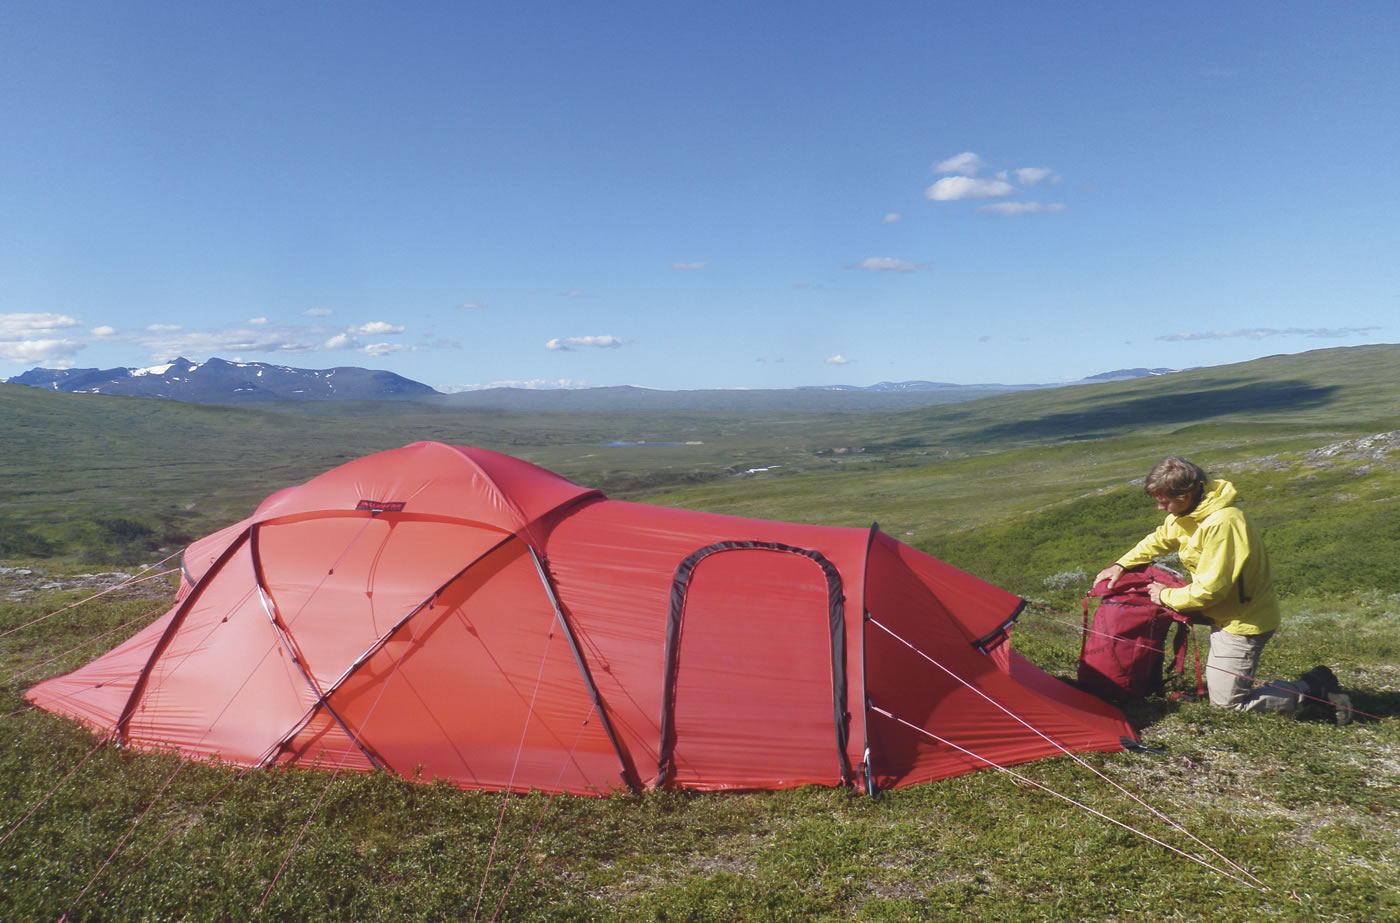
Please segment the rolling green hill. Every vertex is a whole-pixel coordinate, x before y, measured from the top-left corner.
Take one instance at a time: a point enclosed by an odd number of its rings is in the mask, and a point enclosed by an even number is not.
[[[202,406],[144,399],[52,393],[20,386],[0,386],[0,555],[84,555],[93,561],[127,559],[171,547],[246,515],[266,494],[360,455],[424,439],[483,446],[523,457],[614,496],[768,518],[851,525],[880,521],[891,532],[926,546],[945,534],[1005,519],[1137,477],[1153,459],[1175,451],[1219,467],[1400,427],[1400,346],[1324,350],[1145,379],[1018,393],[909,411],[805,412],[786,410],[675,413],[517,414],[398,403],[286,404],[254,409]],[[610,442],[680,444],[610,447]]]

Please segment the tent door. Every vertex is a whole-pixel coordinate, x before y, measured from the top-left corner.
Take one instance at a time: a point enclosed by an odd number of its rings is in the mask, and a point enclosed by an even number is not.
[[[693,554],[677,573],[667,645],[667,710],[663,721],[663,759],[660,783],[696,789],[789,787],[805,784],[832,784],[846,779],[845,762],[842,596],[839,573],[819,554],[789,547],[754,543],[728,543]]]

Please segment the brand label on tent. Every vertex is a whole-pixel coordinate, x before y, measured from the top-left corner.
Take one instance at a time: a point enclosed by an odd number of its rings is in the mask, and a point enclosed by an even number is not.
[[[405,503],[401,501],[383,501],[367,500],[361,499],[356,506],[356,511],[365,511],[382,512],[386,511],[395,512],[399,512],[404,509]]]

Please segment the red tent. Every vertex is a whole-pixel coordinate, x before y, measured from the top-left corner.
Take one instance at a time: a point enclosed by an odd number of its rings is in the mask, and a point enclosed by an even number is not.
[[[252,517],[192,544],[184,555],[184,580],[174,608],[130,640],[77,671],[30,688],[27,699],[133,746],[251,765],[286,763],[395,773],[473,788],[603,793],[621,788],[766,789],[812,784],[852,784],[874,791],[1072,751],[1121,749],[1135,734],[1117,710],[1041,672],[1004,643],[1024,601],[878,532],[755,520],[616,501],[518,459],[480,449],[422,442],[353,461],[266,499]]]

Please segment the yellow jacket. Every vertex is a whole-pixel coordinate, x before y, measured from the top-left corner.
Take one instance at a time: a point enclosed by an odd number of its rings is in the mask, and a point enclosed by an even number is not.
[[[1193,578],[1187,586],[1162,590],[1161,602],[1176,611],[1202,610],[1216,627],[1233,634],[1252,635],[1272,631],[1279,626],[1279,608],[1273,588],[1268,556],[1258,534],[1243,512],[1233,504],[1237,491],[1229,481],[1213,480],[1207,484],[1201,502],[1189,513],[1179,516],[1168,514],[1162,524],[1116,562],[1126,568],[1138,567],[1174,550]]]

